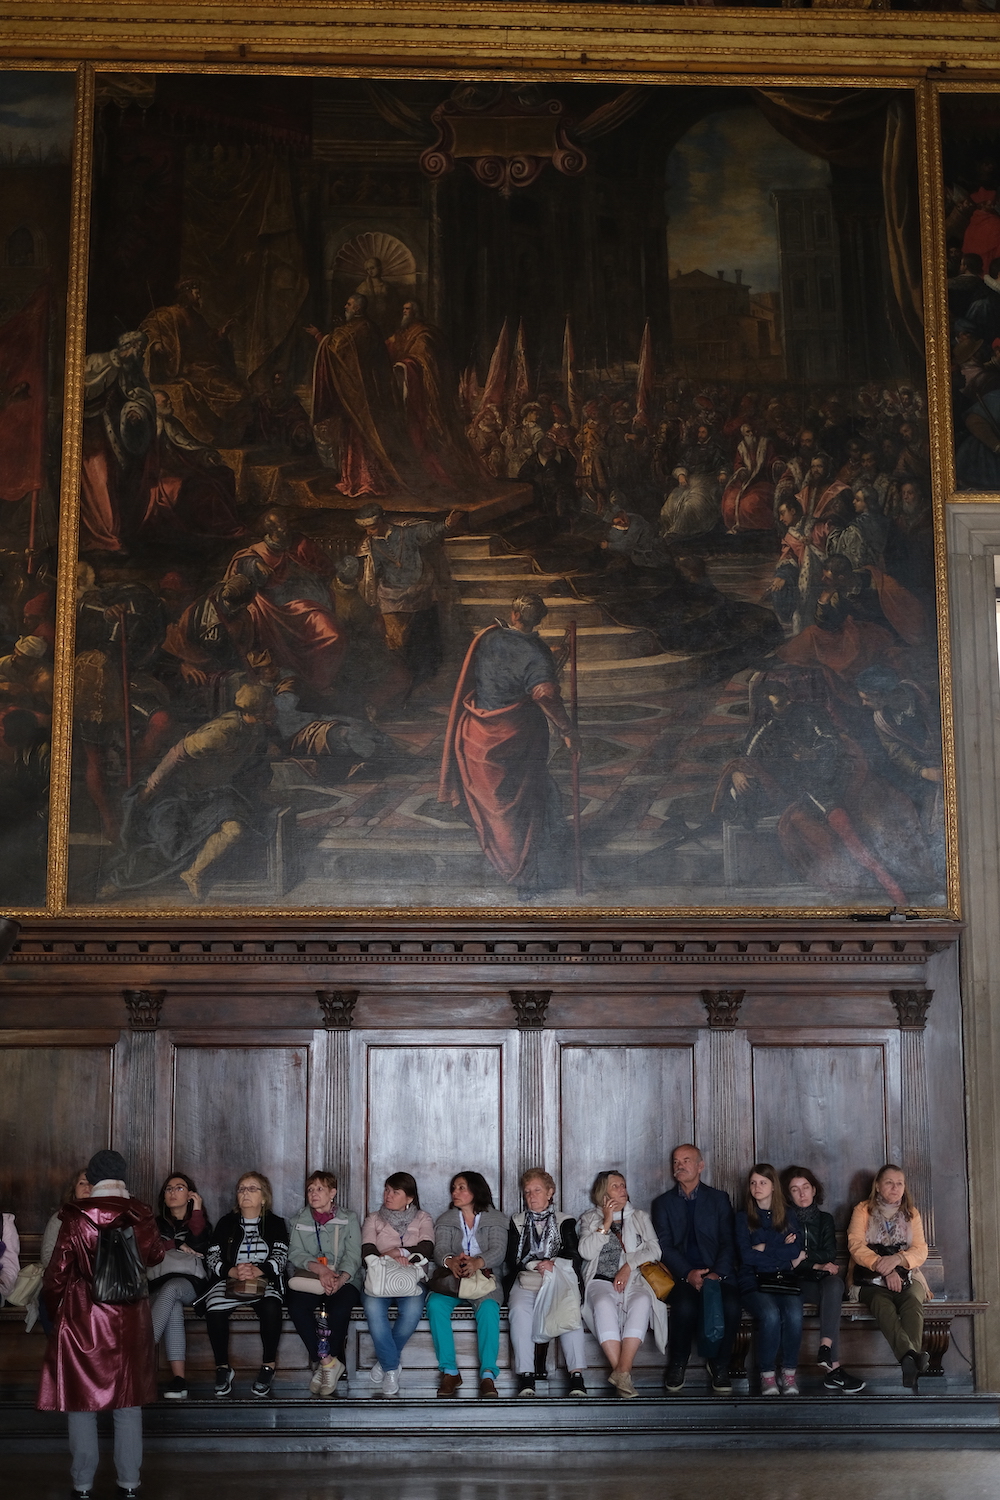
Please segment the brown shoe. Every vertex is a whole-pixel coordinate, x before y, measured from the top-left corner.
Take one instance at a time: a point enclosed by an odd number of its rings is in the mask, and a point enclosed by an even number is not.
[[[493,1380],[489,1377],[485,1377],[480,1380],[479,1387],[479,1398],[499,1398],[499,1394]]]
[[[454,1375],[443,1372],[436,1395],[440,1398],[457,1398],[458,1390],[462,1383],[462,1378],[460,1374]]]

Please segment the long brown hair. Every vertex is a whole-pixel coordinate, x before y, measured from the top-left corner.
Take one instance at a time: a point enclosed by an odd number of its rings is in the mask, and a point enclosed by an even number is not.
[[[879,1195],[878,1190],[879,1184],[884,1176],[891,1171],[897,1173],[904,1178],[904,1190],[900,1205],[900,1209],[907,1220],[911,1220],[915,1211],[915,1206],[906,1185],[906,1177],[902,1168],[893,1163],[885,1163],[879,1170],[874,1179],[867,1203],[870,1215],[876,1208]]]
[[[772,1224],[772,1228],[781,1230],[786,1225],[786,1205],[777,1171],[770,1163],[755,1163],[748,1174],[746,1196],[745,1200],[748,1224],[751,1228],[759,1228],[760,1222],[757,1204],[750,1191],[749,1184],[750,1180],[755,1174],[766,1178],[772,1183],[772,1193],[770,1209]]]

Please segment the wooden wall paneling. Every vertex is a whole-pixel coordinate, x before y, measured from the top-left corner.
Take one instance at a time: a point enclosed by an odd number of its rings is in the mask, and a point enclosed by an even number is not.
[[[173,1167],[192,1173],[205,1197],[208,1214],[214,1221],[233,1206],[236,1181],[243,1172],[257,1169],[271,1178],[276,1212],[287,1217],[302,1206],[306,1161],[309,1079],[309,1047],[307,1043],[261,1044],[251,1045],[173,1045]]]
[[[355,1121],[361,1123],[365,1148],[365,1201],[350,1204],[361,1216],[381,1203],[384,1178],[395,1170],[410,1170],[417,1180],[422,1205],[435,1218],[448,1206],[448,1180],[463,1167],[484,1173],[499,1205],[510,1201],[510,1177],[516,1178],[516,1167],[509,1165],[508,1114],[511,1101],[508,1074],[513,1058],[507,1056],[512,1034],[495,1032],[461,1033],[442,1031],[431,1041],[422,1040],[426,1033],[361,1033],[365,1054],[363,1107],[354,1109]]]
[[[561,1041],[559,1057],[560,1123],[561,1130],[558,1197],[564,1211],[580,1214],[589,1205],[589,1188],[598,1171],[613,1167],[624,1171],[634,1205],[648,1210],[651,1199],[670,1185],[669,1156],[674,1144],[691,1138],[694,1131],[694,1048],[691,1042],[658,1041],[601,1042]]]
[[[899,1041],[894,1036],[837,1036],[828,1042],[803,1036],[792,1045],[772,1034],[767,1041],[751,1037],[753,1080],[753,1148],[750,1160],[768,1160],[780,1170],[792,1163],[809,1166],[826,1186],[826,1210],[833,1213],[839,1230],[845,1230],[852,1206],[868,1193],[873,1172],[888,1158],[898,1136],[893,1124],[892,1092],[898,1068],[894,1063]]]
[[[60,1045],[52,1045],[53,1034],[23,1032],[18,1045],[3,1047],[3,1084],[0,1088],[0,1138],[4,1142],[0,1160],[0,1207],[15,1212],[20,1234],[41,1234],[73,1170],[85,1164],[94,1152],[111,1144],[112,1102],[115,1080],[115,1046],[109,1033],[102,1040],[83,1032],[76,1044],[63,1039]]]

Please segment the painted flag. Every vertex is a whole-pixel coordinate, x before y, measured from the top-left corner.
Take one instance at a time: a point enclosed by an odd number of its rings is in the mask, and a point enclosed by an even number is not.
[[[0,501],[17,502],[27,494],[41,490],[44,484],[47,401],[46,374],[49,308],[49,286],[42,284],[24,308],[0,328]]]
[[[505,319],[493,353],[477,411],[482,410],[489,406],[495,406],[498,412],[502,412],[507,388],[509,356],[509,333],[508,320]]]
[[[523,324],[523,318],[519,320],[513,356],[513,385],[510,401],[509,422],[513,425],[519,422],[521,406],[528,400],[530,390]]]
[[[575,373],[575,351],[570,319],[568,315],[565,324],[562,356],[563,374],[567,408],[572,424],[579,429],[581,422],[581,408]]]
[[[654,372],[652,343],[649,319],[645,324],[639,354],[636,389],[636,422],[644,425],[649,429],[652,425],[650,412],[653,404]]]

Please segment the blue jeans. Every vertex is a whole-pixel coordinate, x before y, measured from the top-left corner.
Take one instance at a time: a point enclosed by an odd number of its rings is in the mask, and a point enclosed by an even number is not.
[[[423,1311],[426,1293],[421,1291],[415,1295],[396,1299],[363,1294],[364,1309],[377,1360],[384,1372],[399,1368],[402,1350],[416,1328]],[[396,1301],[397,1313],[395,1321],[391,1323],[387,1314],[392,1301]]]
[[[776,1370],[779,1351],[781,1367],[787,1372],[794,1371],[797,1365],[802,1333],[802,1300],[800,1296],[763,1293],[757,1291],[743,1293],[743,1304],[757,1323],[755,1342],[757,1366],[762,1373]]]

